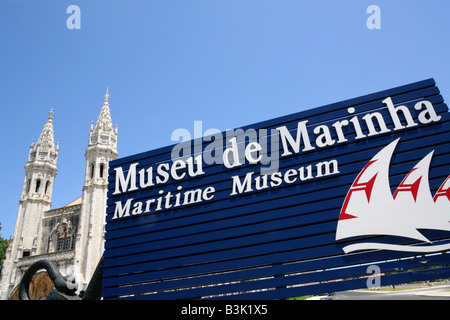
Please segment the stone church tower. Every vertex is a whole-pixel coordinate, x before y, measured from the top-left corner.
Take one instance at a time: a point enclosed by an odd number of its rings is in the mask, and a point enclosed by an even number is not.
[[[75,274],[78,276],[76,280],[80,284],[87,286],[94,271],[102,255],[104,246],[104,227],[106,215],[106,206],[108,179],[108,162],[116,159],[118,155],[117,148],[117,138],[118,134],[117,129],[113,129],[109,105],[109,95],[107,90],[101,111],[95,126],[91,125],[89,136],[88,147],[85,154],[86,164],[84,183],[82,193],[80,219],[77,237],[79,239],[76,244],[75,249],[75,260],[80,263],[75,264]]]
[[[47,121],[36,144],[32,141],[25,169],[25,177],[18,210],[13,238],[8,247],[1,274],[0,299],[10,299],[17,296],[18,285],[26,269],[33,263],[42,259],[52,260],[63,275],[74,275],[80,291],[85,289],[103,253],[104,247],[104,229],[106,210],[108,162],[117,158],[117,127],[113,129],[109,105],[109,94],[107,90],[100,114],[95,125],[91,125],[87,149],[85,154],[86,166],[82,196],[61,208],[51,209],[53,185],[57,172],[56,164],[59,152],[59,145],[54,145],[53,110],[51,110]],[[44,279],[34,285],[36,291],[48,291],[52,285],[50,279]],[[37,292],[35,297],[46,296],[45,292]]]

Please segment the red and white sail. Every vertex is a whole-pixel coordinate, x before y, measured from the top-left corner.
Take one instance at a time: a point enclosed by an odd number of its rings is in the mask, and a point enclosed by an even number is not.
[[[432,243],[418,230],[422,229],[443,230],[450,231],[450,177],[444,182],[434,197],[431,194],[429,186],[429,168],[433,153],[432,151],[416,164],[399,185],[394,194],[390,192],[389,175],[389,166],[394,150],[398,143],[399,138],[384,148],[373,157],[360,172],[350,188],[342,206],[336,232],[336,240],[359,236],[382,235],[399,236]],[[372,243],[365,245],[348,246],[352,249],[368,248],[373,249],[386,249],[401,250],[400,246],[379,245]],[[404,251],[411,251],[409,247]],[[343,251],[350,252],[348,248]],[[412,250],[417,250],[416,246]]]

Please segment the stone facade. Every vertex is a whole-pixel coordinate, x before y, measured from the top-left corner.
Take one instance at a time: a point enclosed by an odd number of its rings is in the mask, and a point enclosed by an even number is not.
[[[85,177],[81,197],[61,208],[51,209],[51,203],[54,180],[57,173],[56,165],[60,147],[54,143],[53,110],[51,110],[47,121],[36,144],[32,142],[27,163],[25,167],[25,177],[17,215],[13,238],[10,242],[2,269],[0,291],[0,300],[11,299],[17,296],[17,288],[26,269],[34,262],[43,259],[54,261],[63,275],[74,275],[80,292],[86,288],[103,253],[104,245],[104,229],[106,209],[108,162],[117,158],[117,127],[113,129],[109,105],[109,95],[107,91],[96,125],[91,125],[87,150],[85,154],[86,164]],[[39,297],[48,289],[48,282],[37,279],[30,290],[34,290],[34,296]]]

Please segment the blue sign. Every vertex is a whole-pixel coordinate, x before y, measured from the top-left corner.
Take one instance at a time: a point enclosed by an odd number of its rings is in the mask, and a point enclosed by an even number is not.
[[[119,159],[110,163],[107,208],[103,292],[104,299],[278,299],[367,287],[449,277],[450,249],[450,114],[433,79],[419,82],[271,120]]]

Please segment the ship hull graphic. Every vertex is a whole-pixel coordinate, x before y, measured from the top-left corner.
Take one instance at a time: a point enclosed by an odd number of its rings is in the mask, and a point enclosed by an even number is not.
[[[362,236],[378,236],[383,235],[403,237],[421,241],[417,244],[409,245],[369,242],[356,243],[348,245],[343,248],[345,253],[364,250],[386,250],[427,253],[450,250],[450,244],[435,245],[419,231],[425,229],[450,231],[450,176],[444,181],[433,197],[429,187],[429,169],[434,150],[421,159],[405,177],[392,195],[389,182],[389,169],[391,158],[399,140],[398,138],[378,152],[365,166],[354,181],[347,194],[341,209],[336,232],[336,240]]]

